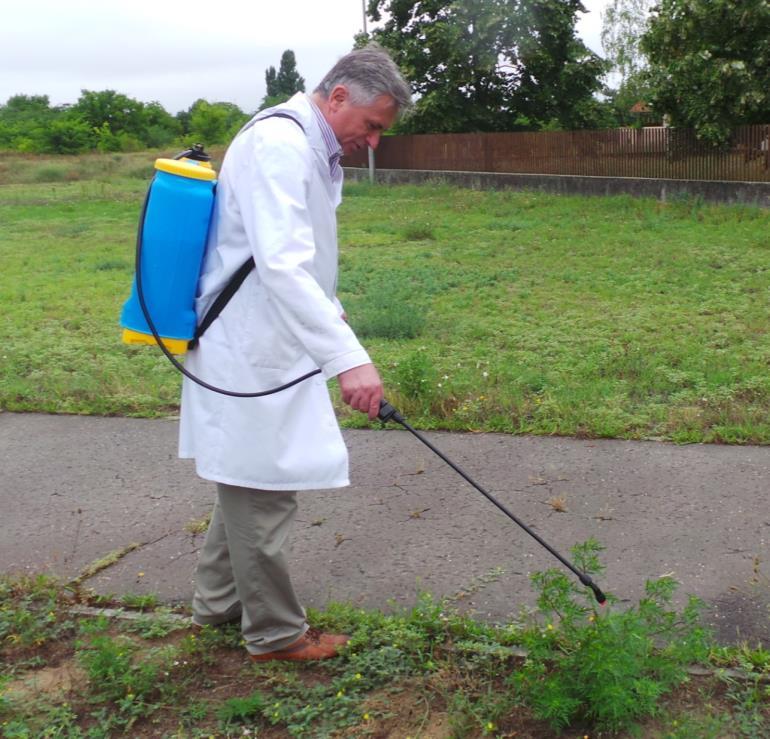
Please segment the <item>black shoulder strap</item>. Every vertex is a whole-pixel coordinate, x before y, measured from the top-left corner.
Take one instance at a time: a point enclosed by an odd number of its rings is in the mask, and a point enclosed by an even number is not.
[[[188,342],[188,349],[194,349],[197,345],[200,338],[219,315],[239,288],[247,276],[255,266],[254,258],[250,257],[233,275],[209,308],[199,325],[197,326],[194,338]]]
[[[197,327],[194,337],[188,343],[188,349],[195,349],[201,337],[226,306],[251,271],[256,266],[253,256],[240,266],[214,301]],[[300,122],[290,114],[280,111],[256,120],[255,122],[273,117],[287,118],[297,124],[304,133],[304,128]]]
[[[257,119],[257,122],[263,120],[274,117],[278,117],[288,119],[294,122],[304,133],[305,130],[301,123],[293,116],[288,113],[282,111],[278,111],[262,118]]]

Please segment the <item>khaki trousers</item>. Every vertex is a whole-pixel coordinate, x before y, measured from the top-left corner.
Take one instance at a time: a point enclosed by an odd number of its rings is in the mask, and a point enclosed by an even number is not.
[[[218,483],[216,501],[196,572],[196,586],[193,602],[193,621],[200,625],[214,625],[240,618],[243,637],[248,651],[257,654],[282,649],[298,639],[307,630],[306,615],[295,594],[287,567],[288,535],[297,510],[296,491],[264,491]]]

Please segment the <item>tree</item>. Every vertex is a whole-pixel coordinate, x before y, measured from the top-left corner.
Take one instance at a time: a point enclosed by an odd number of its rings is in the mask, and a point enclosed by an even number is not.
[[[188,137],[207,146],[227,143],[249,118],[238,106],[232,103],[222,102],[211,103],[200,98],[191,107],[189,111],[189,128]]]
[[[45,133],[47,128],[56,115],[56,111],[50,107],[48,95],[25,95],[21,94],[10,97],[4,105],[0,106],[0,148],[29,152],[42,152],[45,148]]]
[[[604,52],[613,72],[619,75],[621,84],[638,75],[647,67],[646,56],[640,46],[640,40],[646,30],[654,0],[610,0],[602,14],[602,24],[601,39]]]
[[[304,92],[305,88],[305,79],[299,75],[296,66],[296,59],[293,50],[285,50],[282,55],[279,68],[276,79],[276,83],[278,94],[282,94],[293,95],[297,92]]]
[[[266,93],[260,105],[260,110],[285,102],[297,92],[305,91],[305,79],[299,75],[296,66],[296,58],[293,50],[285,50],[281,58],[278,73],[273,66],[268,67],[265,74],[266,88]]]
[[[94,145],[94,133],[89,125],[76,116],[65,114],[53,120],[47,127],[44,134],[44,148],[46,152],[58,154],[77,154],[91,149]]]
[[[266,71],[265,75],[266,87],[266,95],[270,97],[276,97],[279,93],[277,78],[277,73],[274,66],[269,66]]]
[[[580,0],[518,0],[516,11],[511,20],[513,24],[512,38],[518,50],[519,72],[513,92],[512,107],[518,114],[542,127],[573,129],[596,126],[599,118],[598,103],[593,95],[601,89],[601,78],[606,70],[606,64],[577,37],[575,29],[578,12],[586,12]]]
[[[30,95],[18,94],[10,97],[4,106],[0,106],[0,116],[4,120],[9,122],[13,121],[28,122],[50,120],[56,112],[50,106],[50,100],[48,95]]]
[[[549,126],[582,127],[593,122],[597,106],[592,94],[599,90],[604,64],[575,35],[576,14],[585,10],[578,0],[369,0],[368,13],[373,21],[387,20],[371,36],[390,50],[418,97],[413,114],[399,123],[400,131],[421,132],[501,131]]]
[[[154,101],[144,105],[144,134],[143,139],[145,144],[150,147],[157,148],[167,146],[179,138],[182,134],[182,126],[179,120],[167,112],[159,102]]]
[[[106,126],[106,130],[115,135],[124,133],[141,139],[144,127],[143,103],[112,90],[96,91],[82,90],[81,95],[73,109],[79,116],[83,120],[94,129],[102,129]]]
[[[651,97],[651,91],[645,75],[648,65],[646,56],[640,45],[641,39],[646,30],[654,0],[611,0],[602,14],[602,30],[601,37],[606,59],[610,66],[609,85],[607,96],[617,123],[623,125],[638,122],[630,112],[632,107],[639,102],[648,102]]]
[[[642,38],[641,47],[649,60],[648,80],[652,91],[651,103],[658,112],[668,114],[673,125],[693,127],[700,138],[716,145],[725,143],[729,138],[731,129],[739,124],[767,123],[770,119],[770,2],[763,0],[661,0],[653,11],[649,28]]]
[[[144,103],[112,90],[96,91],[82,90],[80,98],[70,110],[75,116],[90,126],[95,135],[97,148],[102,151],[128,151],[151,147],[155,148],[169,145],[182,134],[182,127],[179,121],[172,116],[157,102]]]

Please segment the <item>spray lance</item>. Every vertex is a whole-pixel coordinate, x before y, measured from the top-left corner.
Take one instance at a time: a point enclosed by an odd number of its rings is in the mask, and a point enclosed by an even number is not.
[[[385,400],[381,400],[378,419],[384,423],[394,421],[402,426],[418,439],[482,494],[509,518],[524,530],[574,574],[575,574],[583,585],[591,589],[595,598],[600,605],[606,604],[606,596],[592,580],[589,575],[581,571],[568,560],[560,554],[535,532],[518,518],[504,505],[476,482],[456,464],[447,457],[426,438],[410,425],[396,409]]]

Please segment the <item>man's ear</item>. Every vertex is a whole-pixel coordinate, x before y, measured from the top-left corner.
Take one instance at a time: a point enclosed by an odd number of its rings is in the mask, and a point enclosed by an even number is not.
[[[328,97],[328,103],[331,110],[335,113],[349,98],[349,93],[348,88],[344,85],[339,84],[332,89]]]

